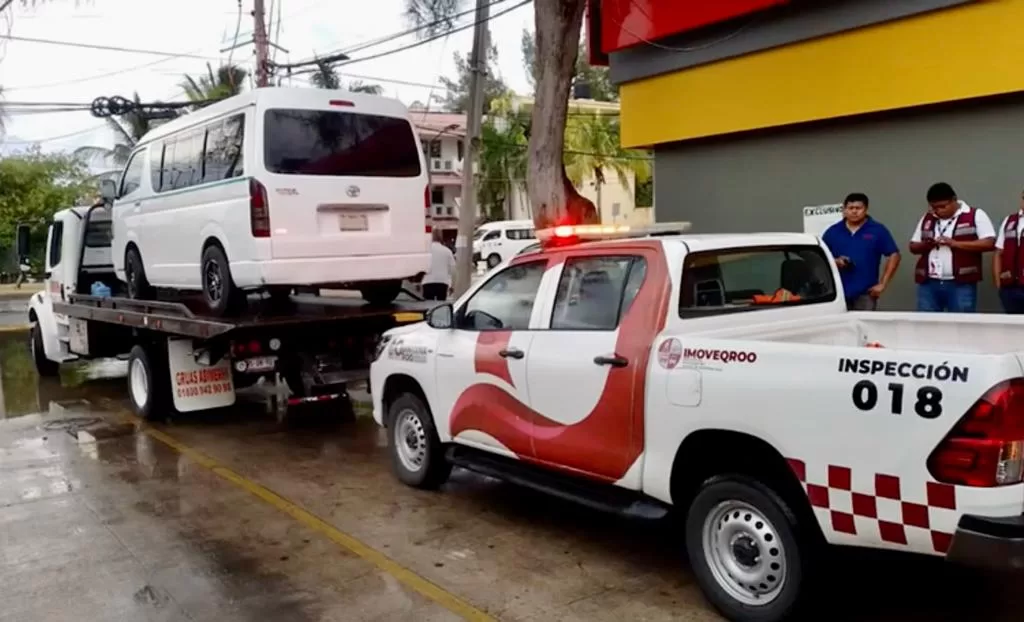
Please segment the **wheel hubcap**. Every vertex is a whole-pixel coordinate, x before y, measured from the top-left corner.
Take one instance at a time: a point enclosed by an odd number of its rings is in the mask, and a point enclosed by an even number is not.
[[[145,407],[148,401],[148,378],[145,370],[141,362],[137,359],[132,361],[130,372],[131,391],[136,403],[140,407]]]
[[[785,551],[774,526],[765,518],[764,514],[749,504],[739,501],[726,501],[717,505],[706,517],[702,531],[702,539],[705,559],[717,583],[733,598],[747,605],[764,606],[774,601],[780,594],[787,578]]]
[[[394,442],[399,459],[404,468],[412,472],[417,472],[422,468],[426,458],[427,445],[425,429],[417,413],[411,410],[403,410],[397,418],[394,430]]]
[[[205,267],[206,285],[206,291],[211,301],[219,301],[223,293],[223,283],[220,274],[218,263],[214,260],[208,260]]]

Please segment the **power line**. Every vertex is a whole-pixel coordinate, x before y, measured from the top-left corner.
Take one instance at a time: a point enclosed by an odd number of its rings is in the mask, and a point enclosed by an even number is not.
[[[96,44],[17,36],[9,35],[0,35],[0,39],[50,45],[118,52],[164,56],[172,58],[193,58],[203,60],[221,61],[219,57],[204,56],[190,53],[180,53],[114,46],[109,46]]]

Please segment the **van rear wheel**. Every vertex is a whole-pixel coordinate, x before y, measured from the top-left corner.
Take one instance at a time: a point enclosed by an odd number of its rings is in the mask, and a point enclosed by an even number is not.
[[[225,316],[237,309],[243,300],[242,292],[235,286],[230,271],[230,266],[224,250],[216,245],[210,245],[203,252],[201,264],[202,271],[201,276],[203,297],[207,307],[212,314],[219,317]]]
[[[392,281],[384,281],[360,285],[359,290],[364,300],[372,305],[386,305],[392,303],[402,291],[402,280],[396,280]]]

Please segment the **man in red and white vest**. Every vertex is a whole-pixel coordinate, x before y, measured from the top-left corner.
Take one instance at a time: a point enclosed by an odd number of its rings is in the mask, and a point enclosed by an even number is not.
[[[926,196],[930,209],[920,220],[911,240],[910,252],[918,256],[914,279],[918,285],[917,311],[975,312],[977,307],[977,285],[982,279],[983,253],[994,249],[996,233],[989,217],[983,210],[970,206],[959,199],[949,183],[937,183],[929,188]]]
[[[1017,212],[1005,218],[1001,224],[995,246],[997,250],[993,259],[993,275],[1004,311],[1009,314],[1024,314],[1024,245],[1021,240],[1021,234],[1024,229],[1024,195],[1022,195],[1020,206]]]

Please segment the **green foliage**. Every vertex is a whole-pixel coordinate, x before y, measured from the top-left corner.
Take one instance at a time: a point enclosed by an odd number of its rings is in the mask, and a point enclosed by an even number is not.
[[[469,105],[471,73],[468,58],[457,52],[454,56],[457,76],[453,79],[441,76],[440,81],[446,90],[444,96],[434,96],[434,100],[443,104],[445,109],[453,112],[468,113]],[[498,52],[496,46],[492,45],[488,49],[488,73],[484,76],[483,97],[483,110],[488,111],[495,100],[510,93],[510,89],[494,72],[498,62]]]
[[[481,143],[477,181],[478,201],[482,213],[490,220],[500,220],[508,215],[514,189],[526,190],[527,153],[529,117],[521,114],[513,114],[509,108],[509,97],[504,97],[495,101],[492,110],[481,127]]]
[[[630,175],[634,177],[638,184],[651,178],[652,162],[647,152],[625,149],[621,146],[620,131],[618,119],[606,114],[581,114],[577,111],[575,115],[569,117],[566,130],[566,152],[564,160],[568,177],[578,188],[591,174],[597,187],[600,204],[600,187],[605,184],[607,174],[616,174],[623,187],[630,188]],[[633,187],[634,195],[637,187]]]
[[[210,63],[207,63],[208,73],[197,78],[186,75],[179,86],[184,90],[187,98],[194,102],[203,102],[224,99],[241,93],[248,75],[248,71],[240,66],[227,64],[219,66],[215,71]],[[203,104],[194,108],[200,108]]]
[[[377,84],[369,84],[359,80],[355,80],[344,86],[340,77],[333,65],[323,61],[318,61],[316,69],[310,76],[310,81],[316,88],[327,89],[344,89],[351,92],[362,93],[373,95],[383,95],[383,87]]]
[[[90,189],[85,182],[85,169],[81,162],[72,156],[45,154],[37,146],[30,150],[14,156],[0,159],[0,248],[10,249],[15,243],[17,224],[29,224],[32,228],[32,248],[35,259],[42,256],[47,226],[55,212],[74,205],[88,194]]]
[[[586,48],[585,42],[580,42],[580,54],[577,58],[575,71],[572,81],[573,90],[578,85],[588,85],[590,92],[588,99],[610,102],[619,101],[618,87],[610,81],[608,68],[591,66],[587,61],[583,53]],[[536,56],[536,40],[533,32],[527,29],[523,29],[521,37],[521,52],[524,66],[527,71],[527,77],[531,87],[535,87],[538,70]]]
[[[653,176],[643,181],[638,181],[634,193],[635,207],[652,207],[654,204],[654,181]]]

